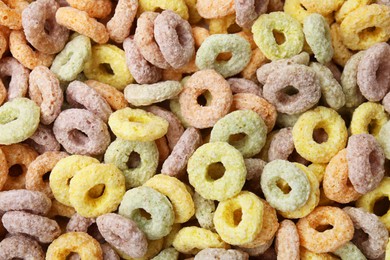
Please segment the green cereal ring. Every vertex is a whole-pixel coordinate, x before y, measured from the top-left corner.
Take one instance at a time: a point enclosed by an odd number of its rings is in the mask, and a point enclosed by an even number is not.
[[[152,260],[177,260],[179,256],[179,252],[175,249],[171,247],[163,250],[156,256],[151,259]]]
[[[380,130],[378,136],[377,134],[377,139],[384,151],[385,155],[387,159],[390,159],[390,121],[389,121],[383,125]]]
[[[6,103],[0,107],[0,144],[7,145],[21,142],[27,139],[32,136],[38,127],[40,120],[40,109],[34,102],[29,99],[25,98],[16,98]]]
[[[66,44],[64,48],[55,58],[51,66],[51,70],[57,77],[61,81],[71,81],[76,79],[77,75],[83,71],[85,62],[90,59],[91,55],[91,43],[89,38],[83,35],[78,35]]]
[[[301,24],[295,19],[289,15],[283,12],[273,12],[268,14],[264,14],[259,17],[252,27],[253,39],[262,52],[268,59],[273,60],[285,58],[289,58],[300,53],[302,50],[304,43],[304,36]],[[285,42],[279,45],[276,41],[273,32],[276,31],[283,34],[285,39]]]
[[[276,121],[276,124],[281,128],[293,127],[299,118],[303,113],[294,114],[290,115],[283,113],[278,113]]]
[[[317,13],[313,13],[306,17],[304,21],[303,27],[303,31],[307,42],[313,52],[315,57],[320,64],[325,64],[331,60],[333,56],[333,49],[332,45],[329,25],[323,16]]]
[[[195,191],[193,198],[195,206],[195,216],[198,221],[199,225],[203,228],[211,230],[214,230],[214,226],[213,219],[216,208],[215,204],[213,200],[208,200],[204,198],[196,192]]]
[[[267,127],[261,117],[255,112],[251,110],[237,110],[225,116],[216,122],[211,132],[210,138],[210,142],[220,141],[221,142],[228,142],[232,145],[238,150],[242,153],[243,157],[251,157],[259,153],[265,143],[267,135]],[[245,134],[245,137],[239,140],[235,141],[229,141],[230,137],[236,134]]]
[[[243,70],[249,62],[251,57],[251,50],[250,43],[240,36],[233,34],[215,34],[207,37],[198,50],[196,54],[196,63],[197,67],[201,70],[206,69],[213,69],[226,78],[237,74]],[[220,53],[225,53],[227,52],[232,52],[232,57],[227,61],[217,61],[217,58]]]
[[[322,98],[324,102],[334,109],[337,110],[345,105],[345,96],[341,86],[338,81],[334,78],[333,73],[326,66],[316,62],[311,62],[309,66],[313,69],[316,75],[319,80],[322,94]]]
[[[156,240],[168,235],[171,230],[175,218],[172,205],[166,196],[149,187],[141,186],[127,191],[123,197],[121,204],[120,204],[118,213],[123,216],[129,218],[137,223],[138,227],[144,232],[149,240]],[[143,216],[141,210],[145,211],[151,216],[148,218]]]
[[[270,162],[265,165],[261,178],[261,187],[267,201],[271,206],[280,211],[294,211],[305,205],[309,197],[311,189],[310,183],[308,178],[304,172],[294,164],[287,161],[278,159]],[[292,190],[286,194],[278,187],[278,182],[285,181]]]
[[[115,164],[124,174],[126,181],[126,189],[140,186],[152,177],[156,172],[158,165],[159,154],[155,142],[150,142],[128,141],[118,138],[109,145],[104,156],[104,162]],[[139,155],[140,161],[133,157]]]
[[[245,182],[246,174],[246,169],[243,157],[239,151],[232,146],[225,142],[214,142],[212,143],[207,143],[197,149],[190,158],[187,166],[187,170],[190,183],[203,198],[208,199],[222,201],[237,195],[241,190]],[[212,168],[210,171],[209,167],[213,165],[217,165],[218,161],[222,163],[225,169],[223,176],[215,180],[209,175],[213,173],[216,175]]]
[[[174,99],[170,99],[169,104],[170,109],[172,113],[174,113],[176,117],[180,120],[183,126],[183,127],[187,128],[191,126],[185,119],[182,114],[181,109],[180,103],[178,98],[172,98]]]
[[[333,253],[341,258],[341,260],[347,260],[351,259],[358,260],[365,260],[367,259],[357,246],[356,246],[351,242],[347,242],[347,243],[340,247],[335,251]]]

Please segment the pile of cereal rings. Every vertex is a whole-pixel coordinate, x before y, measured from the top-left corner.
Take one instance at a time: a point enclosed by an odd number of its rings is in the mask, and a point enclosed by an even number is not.
[[[80,0],[1,0],[0,8],[0,259],[97,260],[241,260],[258,259],[297,260],[301,259],[390,260],[390,0]]]

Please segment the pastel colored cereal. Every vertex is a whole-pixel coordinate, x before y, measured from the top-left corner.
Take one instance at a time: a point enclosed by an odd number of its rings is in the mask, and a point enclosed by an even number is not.
[[[130,34],[130,30],[138,9],[138,1],[134,0],[122,0],[117,2],[118,3],[115,9],[115,13],[106,26],[111,39],[112,39],[116,42],[120,43],[124,41],[126,37]]]
[[[22,189],[24,190],[14,190],[4,191],[0,192],[0,210],[4,212],[11,211],[27,211],[31,212],[35,214],[44,215],[50,210],[51,205],[51,201],[44,193],[37,191],[33,191]]]
[[[364,133],[371,134],[374,136],[377,136],[382,126],[387,122],[389,118],[382,105],[372,102],[365,102],[355,109],[353,113],[351,122],[350,126],[350,130],[352,135],[356,134],[360,134]]]
[[[41,260],[45,259],[45,254],[38,242],[31,238],[27,236],[23,235],[16,235],[3,239],[0,243],[0,257],[5,259],[20,258],[29,258],[34,259]]]

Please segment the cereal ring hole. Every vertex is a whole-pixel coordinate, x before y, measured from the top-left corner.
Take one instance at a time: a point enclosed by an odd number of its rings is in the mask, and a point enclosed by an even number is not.
[[[285,194],[289,194],[292,189],[291,188],[286,181],[282,179],[278,179],[276,183],[276,186]]]
[[[243,133],[239,133],[235,134],[229,136],[229,141],[228,143],[235,147],[239,146],[240,143],[245,143],[248,138],[247,134]]]
[[[26,167],[18,164],[14,164],[16,165],[12,165],[9,169],[8,174],[9,176],[14,178],[22,176],[26,171]]]
[[[390,207],[390,202],[388,197],[386,196],[384,196],[380,198],[375,202],[373,209],[373,213],[378,216],[380,217],[385,215],[388,211]]]
[[[77,254],[79,253],[74,252],[70,252],[66,257],[65,259],[68,260],[81,259],[81,257]]]
[[[316,231],[321,232],[325,232],[325,231],[333,229],[333,226],[329,224],[321,224],[315,227],[315,229]]]
[[[139,210],[139,214],[144,218],[148,220],[151,220],[152,218],[151,214],[145,210],[141,208],[142,209],[137,209]]]
[[[103,63],[99,64],[99,69],[100,69],[106,73],[108,74],[115,75],[115,74],[110,64],[108,63]]]
[[[216,59],[218,61],[227,61],[231,59],[232,57],[232,52],[221,52],[223,53],[219,53]]]
[[[286,87],[282,89],[279,93],[282,93],[288,96],[293,96],[299,93],[299,90],[293,86],[286,86]],[[278,98],[278,99],[282,99],[282,95],[281,94]]]
[[[139,167],[141,163],[141,158],[139,153],[132,151],[129,156],[129,158],[126,164],[129,169],[134,169]]]
[[[224,166],[221,162],[217,162],[209,165],[207,171],[208,169],[208,176],[214,181],[219,179],[223,177],[226,170]]]
[[[314,129],[313,134],[313,140],[319,144],[326,142],[328,139],[328,135],[325,130],[324,128],[316,128],[318,129]]]
[[[12,77],[10,76],[6,76],[6,75],[2,77],[1,78],[1,79],[5,87],[8,89],[9,85],[9,82],[10,84]]]
[[[88,196],[93,199],[96,199],[100,197],[104,194],[105,189],[105,185],[103,184],[98,184],[91,188],[88,192]]]
[[[378,127],[380,128],[382,126],[378,125],[378,121],[376,119],[372,119],[368,125],[367,127],[368,133],[372,134],[376,132]]]
[[[284,43],[285,43],[286,39],[284,33],[281,32],[275,29],[272,32],[274,37],[277,44],[280,45]]]
[[[88,142],[88,137],[84,132],[77,129],[74,129],[68,132],[68,137],[72,142],[78,144],[83,145]]]
[[[42,180],[45,182],[49,182],[49,178],[51,173],[51,171],[46,172],[42,177]]]
[[[227,29],[227,32],[231,34],[241,32],[242,30],[242,28],[238,25],[235,23],[231,24]]]
[[[239,225],[242,220],[242,209],[240,208],[238,209],[236,209],[233,213],[234,225],[237,226]]]
[[[211,101],[212,96],[210,91],[208,90],[206,90],[202,92],[197,98],[197,103],[201,106],[205,106],[209,105],[209,104]]]
[[[382,32],[382,28],[373,26],[374,27],[369,27],[364,29],[358,33],[359,38],[363,41],[369,40],[370,39],[377,38]]]

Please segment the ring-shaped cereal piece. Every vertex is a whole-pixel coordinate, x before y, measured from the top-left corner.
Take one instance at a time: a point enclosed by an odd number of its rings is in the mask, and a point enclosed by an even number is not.
[[[301,23],[303,24],[306,17],[313,13],[312,11],[307,10],[305,6],[302,4],[301,0],[285,0],[284,7],[283,5],[284,12],[290,15]],[[328,24],[332,24],[334,20],[334,18],[331,10],[330,14],[323,15],[326,20]],[[329,1],[325,4],[327,4],[331,1]],[[278,10],[281,11],[283,10]]]
[[[246,40],[240,36],[233,34],[215,34],[207,37],[198,50],[196,54],[196,64],[199,69],[213,69],[219,73],[226,78],[237,74],[245,68],[249,62],[251,57],[251,52],[250,43]],[[227,61],[218,61],[217,58],[220,53],[224,53],[228,52],[232,54],[232,57]]]
[[[18,11],[17,8],[13,8],[9,3],[0,2],[0,25],[3,26],[7,27],[10,29],[14,30],[18,30],[22,29],[22,24],[21,11]]]
[[[235,22],[235,15],[233,14],[227,16],[219,18],[215,18],[206,20],[207,25],[208,23],[209,33],[212,34],[226,34],[230,33],[227,31],[232,27],[230,26],[234,26]]]
[[[77,253],[81,259],[103,259],[103,253],[99,243],[96,240],[86,233],[82,232],[69,232],[62,235],[52,242],[49,246],[46,253],[46,259],[59,260],[64,259],[68,256],[73,252]]]
[[[234,0],[220,1],[219,1],[198,0],[196,4],[196,7],[201,17],[209,19],[216,18],[221,18],[229,15],[234,14],[235,10]]]
[[[88,16],[95,18],[105,18],[109,15],[111,14],[112,6],[112,2],[109,0],[81,0],[83,1],[77,0],[69,0],[67,5],[79,10],[84,11],[88,14]]]
[[[346,213],[339,208],[326,206],[318,207],[307,216],[300,219],[297,223],[297,227],[300,238],[301,245],[307,249],[316,253],[324,253],[333,251],[352,239],[354,231],[353,222]],[[322,225],[331,225],[332,229],[321,232],[315,229]]]
[[[189,180],[190,183],[201,196],[207,199],[222,201],[237,195],[241,190],[245,182],[246,170],[243,158],[240,152],[226,142],[214,142],[212,143],[207,143],[198,148],[190,158],[188,162],[187,169]],[[222,177],[216,180],[214,180],[210,175],[209,166],[219,162],[222,163],[225,171]]]
[[[230,85],[233,94],[242,93],[249,93],[254,94],[260,97],[262,97],[262,89],[259,85],[255,83],[251,80],[243,78],[230,78],[227,80]]]
[[[201,227],[205,229],[211,230],[215,230],[214,222],[213,219],[216,208],[215,204],[213,200],[208,200],[204,198],[196,192],[195,192],[193,196],[193,199],[195,207],[195,216],[200,226]]]
[[[122,109],[128,106],[128,103],[125,98],[123,93],[114,87],[110,85],[93,80],[88,80],[83,83],[87,84],[87,85],[92,88],[102,96],[111,107],[114,111],[117,110]]]
[[[357,83],[362,94],[366,98],[370,101],[379,101],[383,99],[390,89],[390,61],[386,57],[390,56],[390,47],[388,43],[379,43],[372,46],[365,51],[358,66],[357,75]],[[389,14],[390,17],[390,11]]]
[[[300,248],[299,235],[295,223],[290,220],[283,220],[280,224],[278,230],[276,234],[275,245],[275,249],[278,259],[283,259],[300,260]]]
[[[106,26],[111,39],[118,43],[122,43],[125,39],[130,33],[131,28],[138,9],[138,5],[139,5],[137,0],[120,0],[116,6],[114,16],[107,22]]]
[[[193,216],[195,212],[195,208],[193,200],[184,183],[178,180],[177,178],[162,174],[158,174],[153,177],[146,182],[143,186],[151,187],[164,195],[168,197],[168,198],[172,204],[175,217],[174,223],[185,223]]]
[[[81,169],[71,180],[69,187],[69,200],[71,204],[81,216],[88,217],[95,217],[116,210],[125,192],[125,178],[120,170],[114,164],[92,164]],[[100,185],[104,185],[104,192],[99,196],[95,196],[98,194],[91,194],[91,189]]]
[[[92,164],[97,164],[100,162],[96,159],[91,157],[79,155],[72,155],[59,160],[53,168],[49,177],[49,181],[50,187],[56,200],[61,203],[67,206],[72,206],[69,200],[69,185],[70,181],[77,172],[82,169]]]
[[[350,125],[350,130],[352,135],[356,134],[360,134],[364,133],[371,134],[375,137],[378,135],[383,125],[388,121],[389,117],[385,111],[383,106],[379,104],[372,102],[365,102],[355,109],[353,113]]]
[[[293,128],[293,138],[296,150],[302,157],[314,163],[326,163],[330,161],[333,156],[346,146],[348,135],[346,126],[344,121],[338,113],[332,109],[320,106],[312,110],[306,112],[299,117]],[[313,138],[313,134],[314,130],[323,128],[328,137],[326,141],[318,144]]]
[[[155,174],[158,166],[158,150],[156,144],[152,142],[128,141],[118,138],[108,146],[104,156],[104,161],[107,163],[111,163],[117,166],[124,174],[126,181],[126,188],[129,189],[135,187],[141,186]],[[133,158],[134,154],[139,156],[139,161]],[[134,166],[132,167],[128,166],[131,162]]]
[[[172,1],[168,0],[158,0],[154,1],[146,0],[139,0],[139,8],[138,13],[142,15],[142,13],[149,12],[154,12],[162,9],[163,10],[171,10],[180,15],[183,19],[188,20],[189,17],[188,8],[185,0]]]
[[[235,0],[234,3],[234,8],[236,12],[236,22],[238,26],[245,28],[250,28],[255,20],[261,15],[267,12],[268,4],[269,4],[269,0],[251,0],[247,1],[239,0]]]
[[[302,50],[304,42],[304,36],[301,24],[287,13],[279,12],[275,12],[263,15],[258,18],[252,27],[253,36],[254,40],[264,54],[268,59],[273,60],[284,58],[289,58],[300,53]],[[272,31],[277,31],[283,34],[285,39],[285,43],[279,45],[276,41]]]
[[[168,235],[171,230],[175,218],[172,205],[166,196],[155,190],[149,187],[141,186],[127,191],[123,197],[122,201],[119,208],[119,214],[136,222],[138,226],[146,235],[149,240],[156,240]],[[149,219],[145,217],[141,214],[141,209],[147,212],[152,217]]]
[[[55,199],[53,199],[52,202],[52,206],[49,211],[47,217],[51,218],[60,217],[65,217],[69,219],[76,214],[76,212],[73,207],[69,206],[67,206],[59,202]]]
[[[29,73],[28,69],[23,66],[19,61],[12,57],[5,57],[0,60],[0,78],[5,82],[5,77],[12,77],[8,85],[4,99],[8,98],[8,101],[18,97],[23,97],[27,94]]]
[[[365,260],[367,259],[365,255],[361,252],[357,246],[351,242],[347,242],[342,246],[338,248],[332,253],[334,254],[341,258],[342,260],[345,259]]]
[[[308,200],[311,188],[309,180],[305,173],[298,167],[288,161],[280,160],[275,160],[268,163],[264,168],[261,177],[261,187],[267,201],[271,206],[280,211],[295,211],[304,205]],[[292,190],[286,194],[278,187],[278,183],[282,180],[287,183]]]
[[[334,51],[333,60],[338,64],[341,66],[345,66],[345,65],[349,59],[353,56],[354,52],[353,52],[346,47],[342,40],[342,38],[339,24],[335,23],[333,23],[330,28],[331,37],[333,49]]]
[[[14,235],[3,239],[0,243],[0,259],[12,259],[14,258],[27,259],[45,260],[45,254],[38,242],[31,238],[27,236],[18,234],[20,235]]]
[[[342,6],[345,0],[334,0],[323,2],[317,2],[310,0],[300,0],[300,3],[311,13],[317,13],[321,15],[326,15],[336,11]]]
[[[384,152],[387,159],[390,159],[390,142],[389,144],[390,138],[390,123],[389,121],[383,125],[379,133],[376,137],[378,142],[379,142],[382,147]]]
[[[139,258],[133,258],[123,252],[118,249],[116,249],[116,253],[122,258],[126,260],[144,260],[151,259],[159,253],[163,248],[164,239],[160,239],[156,240],[148,240],[147,252],[146,253],[143,257]]]
[[[45,126],[41,124],[40,123],[37,129],[33,135],[28,138],[25,142],[33,148],[40,154],[41,154],[48,151],[59,151],[60,149],[60,145],[56,139],[52,130],[52,129],[47,126]]]
[[[54,59],[50,69],[57,76],[60,81],[71,81],[76,79],[77,75],[81,73],[84,69],[84,64],[90,59],[91,55],[91,43],[90,39],[86,36],[82,35],[78,35],[67,43],[63,49]]]
[[[96,223],[96,219],[94,218],[87,218],[82,216],[77,213],[75,213],[69,220],[66,226],[66,232],[83,232],[87,233],[88,229],[92,226],[91,225]]]
[[[111,129],[117,137],[121,138],[125,140],[134,141],[140,141],[144,142],[149,141],[153,141],[162,137],[167,133],[169,123],[164,119],[146,111],[139,109],[123,108],[125,109],[118,110],[111,114],[108,123]]]
[[[85,12],[72,7],[62,7],[57,10],[56,15],[56,19],[57,23],[73,31],[77,32],[90,38],[94,41],[100,44],[106,43],[109,39],[109,35],[105,26],[96,20],[97,19],[92,18]]]
[[[251,110],[237,110],[225,116],[216,122],[212,129],[210,136],[210,142],[214,142],[216,141],[229,143],[242,153],[244,158],[251,157],[259,153],[266,142],[267,128],[262,118],[255,112]],[[230,141],[229,139],[236,134],[244,134],[245,138],[235,141]]]
[[[231,249],[213,248],[202,249],[199,253],[198,252],[195,256],[194,260],[209,259],[228,259],[243,260],[247,260],[249,255],[245,252],[238,250]]]
[[[256,72],[258,68],[265,64],[268,60],[259,48],[255,48],[252,52],[251,58],[249,62],[245,68],[244,68],[240,74],[243,78],[248,79],[246,80],[256,81]]]
[[[4,191],[0,192],[0,210],[4,212],[11,211],[26,211],[30,212],[34,214],[42,215],[46,215],[50,209],[52,205],[51,200],[43,193],[38,191],[34,191],[22,189],[18,190],[14,190]]]

